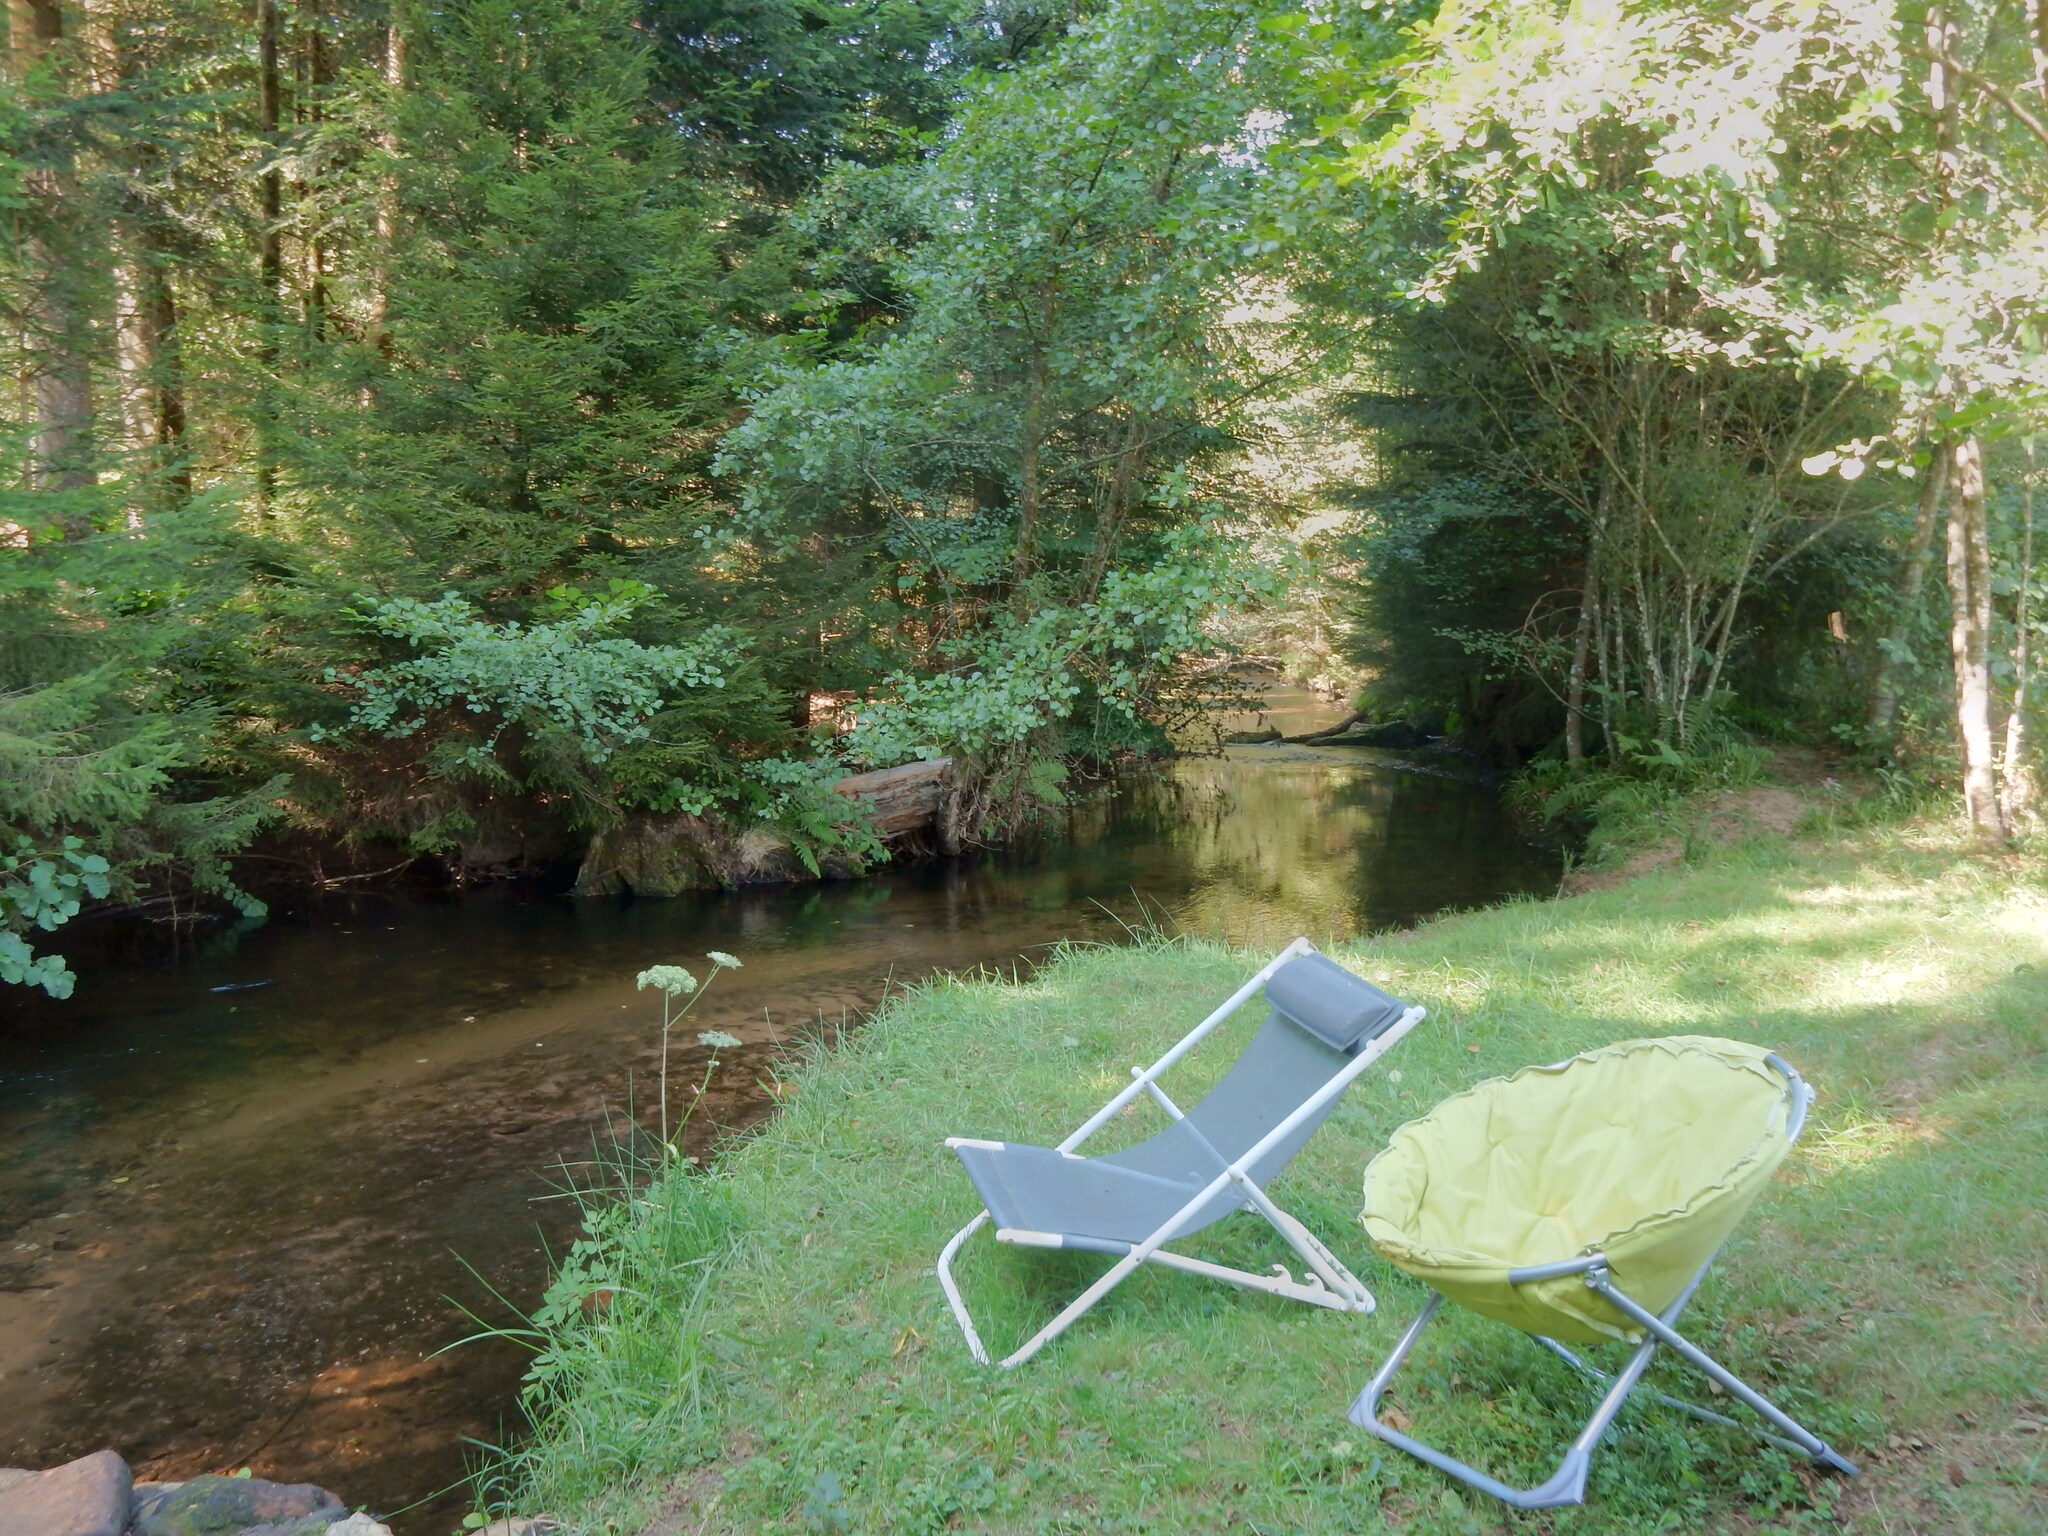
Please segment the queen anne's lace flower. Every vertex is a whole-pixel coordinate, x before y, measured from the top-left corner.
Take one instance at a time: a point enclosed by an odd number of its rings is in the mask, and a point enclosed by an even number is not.
[[[716,968],[741,968],[741,961],[731,954],[721,951],[711,951],[706,955]]]
[[[657,988],[672,998],[696,990],[698,984],[696,978],[687,970],[678,966],[658,965],[638,973],[637,984],[639,989]]]
[[[742,1042],[735,1036],[723,1031],[711,1030],[698,1033],[697,1040],[700,1045],[714,1050],[739,1046]]]

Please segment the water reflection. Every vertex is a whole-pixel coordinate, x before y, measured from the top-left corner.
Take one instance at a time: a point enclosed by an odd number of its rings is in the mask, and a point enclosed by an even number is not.
[[[799,1035],[857,1019],[888,987],[942,967],[1007,966],[1062,938],[1115,939],[1141,909],[1178,930],[1273,947],[1300,931],[1327,940],[1554,885],[1557,857],[1516,837],[1485,787],[1341,749],[1250,748],[1138,778],[1074,806],[1063,834],[1032,848],[847,884],[760,890],[664,902],[586,901],[501,890],[449,901],[364,895],[289,914],[183,958],[98,965],[68,1005],[44,1005],[9,989],[0,1073],[0,1464],[42,1464],[112,1443],[155,1478],[250,1465],[261,1474],[319,1481],[377,1509],[400,1506],[461,1475],[463,1437],[500,1438],[523,1362],[505,1345],[432,1353],[465,1329],[446,1296],[486,1305],[485,1280],[520,1304],[532,1301],[571,1212],[545,1195],[544,1170],[582,1156],[629,1081],[652,1081],[653,1011],[630,979],[643,966],[724,949],[742,956],[692,1022],[738,1035],[695,1139],[760,1115],[766,1063]],[[410,1521],[413,1531],[446,1529],[440,1512]],[[704,1059],[686,1051],[680,1073],[694,1082]]]

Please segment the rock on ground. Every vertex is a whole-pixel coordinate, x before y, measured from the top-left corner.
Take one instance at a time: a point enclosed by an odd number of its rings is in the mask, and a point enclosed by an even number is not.
[[[97,1452],[61,1466],[20,1479],[0,1493],[0,1536],[121,1536],[128,1523],[132,1477],[126,1462],[114,1451]]]

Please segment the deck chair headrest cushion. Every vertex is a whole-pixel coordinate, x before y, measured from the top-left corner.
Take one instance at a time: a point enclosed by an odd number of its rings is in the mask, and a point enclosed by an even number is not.
[[[1297,957],[1273,973],[1266,985],[1268,1004],[1296,1024],[1337,1050],[1352,1051],[1401,1019],[1407,1006],[1327,957],[1313,953]]]

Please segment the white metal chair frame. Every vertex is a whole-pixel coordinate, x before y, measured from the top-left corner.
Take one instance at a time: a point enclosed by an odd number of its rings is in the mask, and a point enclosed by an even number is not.
[[[1232,1161],[1210,1147],[1221,1169],[1207,1186],[1127,1253],[1025,1343],[995,1364],[1006,1370],[1024,1362],[1059,1335],[1143,1263],[1153,1263],[1340,1312],[1369,1315],[1376,1305],[1371,1292],[1295,1217],[1278,1207],[1249,1173],[1263,1155],[1338,1096],[1424,1018],[1426,1010],[1415,1005],[1373,1039],[1322,1086],[1239,1158]],[[1297,1281],[1285,1266],[1276,1264],[1271,1274],[1258,1274],[1172,1252],[1162,1246],[1178,1224],[1231,1184],[1238,1185],[1248,1203],[1262,1214],[1309,1268],[1306,1281]],[[1157,1081],[1258,991],[1284,963],[1316,950],[1306,938],[1297,938],[1148,1068],[1131,1068],[1132,1082],[1059,1144],[1056,1150],[1069,1154],[1138,1097],[1146,1093],[1174,1121],[1184,1121],[1183,1114]],[[952,1260],[966,1241],[992,1219],[985,1208],[945,1245],[937,1264],[937,1276],[976,1362],[986,1365],[991,1360],[951,1272]],[[1062,1247],[1062,1235],[1003,1227],[995,1232],[996,1240],[1021,1246]],[[971,1138],[948,1138],[947,1147],[976,1144]]]

